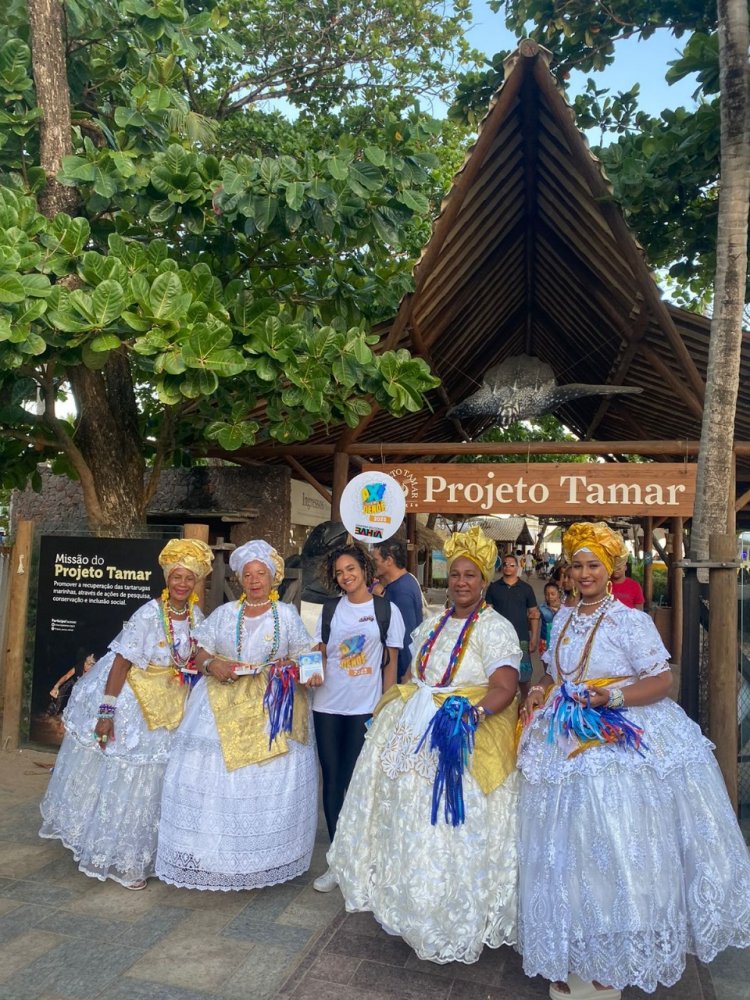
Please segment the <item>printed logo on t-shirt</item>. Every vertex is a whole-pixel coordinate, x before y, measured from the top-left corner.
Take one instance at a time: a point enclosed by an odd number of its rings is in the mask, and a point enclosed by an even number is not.
[[[350,677],[372,674],[372,668],[366,664],[366,658],[364,650],[366,636],[361,634],[356,636],[345,639],[339,643],[339,659],[340,667],[348,673]]]

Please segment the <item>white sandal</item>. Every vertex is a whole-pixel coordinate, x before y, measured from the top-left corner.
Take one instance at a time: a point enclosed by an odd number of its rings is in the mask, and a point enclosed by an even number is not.
[[[621,1000],[621,991],[613,988],[598,988],[591,982],[584,981],[574,973],[570,973],[567,982],[569,992],[565,992],[557,988],[554,983],[550,983],[549,995],[552,1000]]]
[[[139,891],[145,889],[147,885],[147,880],[141,880],[136,882],[130,883],[122,883],[123,887],[131,891]]]

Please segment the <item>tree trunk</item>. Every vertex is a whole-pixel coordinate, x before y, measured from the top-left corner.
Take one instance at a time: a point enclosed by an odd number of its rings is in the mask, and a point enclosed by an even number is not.
[[[123,351],[110,353],[105,368],[93,372],[82,365],[68,370],[78,414],[75,442],[92,474],[92,485],[87,489],[84,483],[84,496],[91,529],[98,535],[126,537],[139,533],[145,523],[145,491],[144,486],[145,464],[135,396],[127,358]]]
[[[63,186],[56,179],[63,157],[72,153],[70,98],[67,74],[65,40],[65,16],[62,0],[27,0],[32,58],[32,68],[38,104],[43,113],[40,131],[40,162],[47,176],[46,185],[38,200],[40,212],[51,219],[59,212],[76,213],[80,205],[80,197],[76,188]]]
[[[747,55],[749,37],[747,0],[718,0],[720,77],[721,87],[721,161],[717,248],[717,264],[705,400],[698,468],[695,512],[691,535],[692,555],[707,560],[709,534],[727,532],[727,502],[733,507],[733,445],[736,405],[739,383],[741,339],[747,268],[748,204],[750,196],[750,153],[748,103],[749,73]]]

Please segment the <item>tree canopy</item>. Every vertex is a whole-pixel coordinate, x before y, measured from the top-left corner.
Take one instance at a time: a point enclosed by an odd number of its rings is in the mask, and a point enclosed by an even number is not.
[[[444,169],[443,137],[456,132],[421,112],[416,98],[446,88],[466,47],[460,35],[468,4],[458,1],[449,15],[434,0],[398,0],[296,3],[286,0],[68,0],[27,0],[11,0],[0,16],[0,453],[19,482],[46,456],[82,481],[90,521],[96,530],[130,530],[140,523],[162,464],[186,460],[207,442],[229,451],[264,437],[286,442],[307,438],[314,421],[355,425],[373,400],[393,414],[419,409],[435,381],[424,362],[402,350],[378,353],[371,325],[392,315],[409,285],[412,258],[423,242]],[[39,95],[66,91],[71,124],[55,147],[48,131],[57,123]],[[61,12],[62,75],[52,91],[55,17]],[[76,415],[59,415],[59,400],[70,391]],[[147,459],[153,472],[150,488],[143,485]]]

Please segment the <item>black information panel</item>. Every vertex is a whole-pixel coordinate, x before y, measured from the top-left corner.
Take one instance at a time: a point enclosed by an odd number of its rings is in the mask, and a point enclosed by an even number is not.
[[[60,745],[63,733],[61,714],[76,682],[92,664],[106,653],[109,644],[121,630],[123,624],[139,606],[160,593],[164,586],[163,572],[158,563],[158,556],[166,541],[158,538],[120,539],[44,535],[40,543],[37,611],[32,689],[30,739],[48,745]]]

